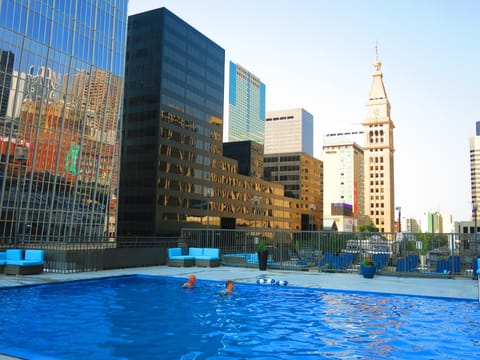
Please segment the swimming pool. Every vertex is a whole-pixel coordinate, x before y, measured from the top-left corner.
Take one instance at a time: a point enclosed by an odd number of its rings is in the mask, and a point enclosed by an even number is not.
[[[319,289],[236,284],[234,294],[227,296],[217,295],[224,287],[223,283],[199,279],[194,289],[180,288],[185,279],[154,276],[124,276],[83,281],[0,289],[0,307],[2,314],[0,325],[0,353],[31,359],[239,359],[254,358],[258,359],[385,358],[451,358],[477,358],[480,354],[480,305],[475,301],[331,291]]]

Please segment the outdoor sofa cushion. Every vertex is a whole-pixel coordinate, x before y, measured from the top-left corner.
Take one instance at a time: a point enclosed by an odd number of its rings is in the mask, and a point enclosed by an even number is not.
[[[26,249],[23,256],[23,250],[11,249],[7,251],[7,265],[28,266],[43,265],[44,261],[44,250],[38,249]]]
[[[211,258],[212,259],[220,259],[220,249],[216,248],[205,248],[204,247],[203,256],[207,256]]]
[[[21,249],[7,249],[6,252],[6,258],[7,262],[21,260],[23,260],[23,250]]]
[[[203,248],[199,248],[191,247],[190,249],[189,247],[189,251],[188,255],[191,256],[195,256],[193,257],[199,256],[203,256],[204,254],[204,250]]]
[[[216,248],[189,248],[189,254],[190,256],[194,256],[196,260],[219,260],[220,258],[220,249]]]
[[[172,260],[192,260],[196,259],[192,256],[188,255],[182,255],[182,249],[180,248],[169,248],[168,251],[168,258]]]

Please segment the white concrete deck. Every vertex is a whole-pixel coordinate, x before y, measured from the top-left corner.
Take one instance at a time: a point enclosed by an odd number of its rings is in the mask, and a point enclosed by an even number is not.
[[[192,273],[196,275],[199,283],[202,279],[224,281],[230,278],[236,282],[253,283],[261,276],[267,276],[279,280],[288,280],[288,286],[308,287],[339,290],[358,291],[425,296],[467,299],[478,300],[478,282],[470,279],[461,278],[449,279],[406,277],[398,277],[377,275],[372,279],[365,279],[357,273],[324,273],[316,271],[304,272],[272,270],[262,271],[250,268],[227,267],[223,266],[212,268],[195,267],[181,268],[162,266],[150,267],[67,274],[45,273],[38,275],[16,276],[0,274],[0,287],[5,287],[26,285],[114,276],[137,274],[169,276],[186,278]]]

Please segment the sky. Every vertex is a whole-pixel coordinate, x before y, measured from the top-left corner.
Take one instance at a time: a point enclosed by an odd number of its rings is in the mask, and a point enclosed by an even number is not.
[[[360,124],[366,119],[366,105],[377,55],[382,64],[383,80],[391,107],[391,118],[394,124],[395,172],[395,206],[402,208],[402,218],[421,219],[426,212],[436,211],[452,215],[455,222],[471,220],[470,154],[469,141],[475,134],[475,123],[480,120],[480,20],[480,1],[474,0],[266,0],[229,1],[225,0],[129,0],[129,15],[158,8],[165,7],[223,48],[225,52],[225,71],[227,75],[229,60],[240,64],[261,79],[266,86],[266,111],[302,107],[314,116],[314,156],[320,159],[325,134],[363,129]]]

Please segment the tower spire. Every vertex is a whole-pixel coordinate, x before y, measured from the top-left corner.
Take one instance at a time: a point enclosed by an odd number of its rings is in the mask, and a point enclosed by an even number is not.
[[[378,58],[378,43],[376,40],[375,48],[375,52],[376,60],[374,64],[375,71],[380,72],[381,70],[381,63]]]

